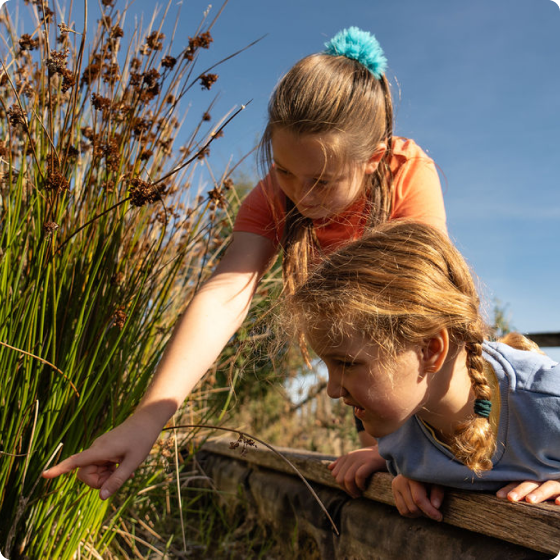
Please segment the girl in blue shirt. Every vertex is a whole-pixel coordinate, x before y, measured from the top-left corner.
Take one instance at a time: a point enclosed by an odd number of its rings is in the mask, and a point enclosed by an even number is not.
[[[371,473],[386,469],[394,475],[393,492],[400,514],[407,516],[425,515],[441,521],[440,509],[444,494],[442,485],[465,489],[495,491],[498,497],[535,503],[553,499],[560,506],[560,366],[519,334],[510,336],[507,344],[486,341],[488,330],[480,314],[479,299],[467,264],[445,235],[430,226],[408,222],[392,222],[375,229],[370,235],[343,248],[321,264],[288,301],[289,318],[329,369],[328,394],[333,398],[342,398],[364,425],[366,432],[377,439],[377,445],[342,457],[330,465],[334,477],[352,495],[359,495]]]

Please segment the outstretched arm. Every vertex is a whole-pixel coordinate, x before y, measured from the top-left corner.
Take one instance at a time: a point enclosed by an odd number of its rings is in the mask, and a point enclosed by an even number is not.
[[[267,238],[249,233],[235,233],[231,244],[211,277],[196,294],[176,327],[149,388],[132,416],[116,428],[96,439],[90,448],[61,462],[43,474],[44,478],[52,478],[79,468],[78,478],[94,488],[99,488],[102,500],[114,494],[147,456],[162,429],[203,375],[212,365],[230,338],[240,326],[246,316],[258,282],[276,255],[274,246]]]

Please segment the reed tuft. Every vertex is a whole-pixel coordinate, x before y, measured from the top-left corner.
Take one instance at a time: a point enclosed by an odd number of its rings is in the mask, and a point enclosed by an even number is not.
[[[129,415],[144,391],[176,319],[225,246],[229,224],[228,201],[236,197],[227,173],[209,173],[208,186],[203,188],[202,169],[210,171],[207,159],[211,143],[220,136],[232,114],[215,121],[209,115],[215,101],[207,101],[193,130],[185,131],[177,115],[195,85],[210,89],[218,75],[209,73],[219,62],[200,72],[201,50],[210,48],[214,21],[207,12],[192,38],[179,47],[161,31],[171,5],[160,20],[128,30],[124,23],[127,10],[113,0],[102,0],[96,26],[92,24],[87,0],[83,3],[84,22],[72,21],[72,2],[65,6],[40,0],[26,0],[30,15],[13,22],[8,9],[1,12],[0,81],[0,399],[0,551],[9,558],[49,558],[100,557],[119,530],[121,515],[134,494],[123,494],[120,503],[103,502],[72,475],[46,482],[39,474],[60,457],[63,442],[65,456],[78,452]],[[137,473],[136,489],[157,476],[157,460]],[[212,389],[205,385],[196,395],[209,394]]]

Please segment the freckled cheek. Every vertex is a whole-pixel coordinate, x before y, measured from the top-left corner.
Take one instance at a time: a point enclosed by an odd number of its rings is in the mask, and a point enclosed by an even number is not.
[[[366,399],[361,405],[373,416],[381,421],[392,422],[401,420],[404,414],[402,407],[400,407],[394,402],[381,399]]]

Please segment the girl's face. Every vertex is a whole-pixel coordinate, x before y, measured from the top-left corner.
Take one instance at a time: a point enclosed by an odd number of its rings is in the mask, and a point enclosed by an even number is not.
[[[324,146],[336,140],[334,136],[314,135],[297,135],[284,128],[276,128],[272,133],[271,140],[274,164],[273,172],[280,187],[287,197],[292,200],[302,215],[312,219],[320,219],[339,214],[352,204],[363,191],[365,176],[374,172],[384,152],[383,148],[367,162],[355,165],[349,170],[346,166],[342,172],[339,163],[326,156]]]
[[[421,349],[412,348],[402,351],[390,368],[384,360],[378,346],[367,342],[365,338],[359,334],[342,338],[335,343],[324,333],[314,331],[308,339],[313,349],[327,366],[329,376],[327,391],[331,398],[342,398],[346,405],[354,407],[354,414],[363,422],[366,432],[375,437],[382,437],[394,432],[409,419],[428,404],[428,377],[423,370],[420,355]]]

